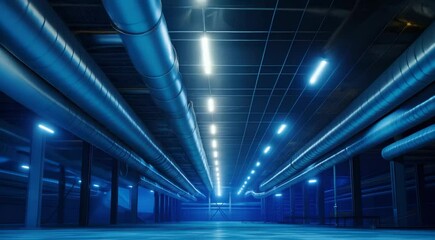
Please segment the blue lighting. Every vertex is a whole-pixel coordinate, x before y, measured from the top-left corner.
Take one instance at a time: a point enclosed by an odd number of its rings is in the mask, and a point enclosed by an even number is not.
[[[308,183],[313,184],[317,183],[317,179],[312,179],[308,180]]]
[[[39,128],[51,134],[54,134],[55,132],[55,131],[48,127],[42,124],[39,124],[38,127]]]
[[[321,60],[315,71],[311,77],[309,81],[310,84],[312,85],[316,83],[321,73],[322,73],[328,62],[325,60]]]
[[[269,146],[267,146],[264,150],[264,154],[266,154],[270,151],[271,147]]]
[[[255,174],[255,170],[253,170],[252,169],[251,174]]]
[[[154,193],[154,191],[152,190],[149,191],[152,193]]]
[[[93,185],[95,188],[99,188],[101,186],[97,184],[93,184]]]
[[[248,181],[251,177],[249,176],[247,177]]]
[[[275,197],[281,197],[282,195],[282,193],[279,193],[275,194]]]
[[[133,186],[131,185],[127,186],[130,188],[133,188]]]
[[[30,169],[30,166],[28,165],[21,165],[21,169],[22,168],[27,170]]]
[[[256,163],[257,168],[258,167],[262,164],[258,161]]]
[[[286,129],[287,125],[285,124],[281,124],[277,132],[278,136],[279,135]]]

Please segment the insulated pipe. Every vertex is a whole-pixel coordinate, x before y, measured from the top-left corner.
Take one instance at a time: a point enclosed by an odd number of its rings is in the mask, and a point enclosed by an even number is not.
[[[193,200],[197,200],[194,196],[186,192],[164,177],[154,168],[125,146],[110,133],[74,105],[53,88],[31,71],[7,51],[2,47],[0,47],[0,74],[1,78],[0,85],[0,90],[24,106],[88,142],[120,161],[124,161],[136,169],[145,176],[163,185],[172,191],[178,193],[182,196]]]
[[[385,147],[382,151],[382,157],[387,160],[391,160],[400,156],[404,154],[421,148],[422,147],[435,141],[435,124],[431,125],[409,136],[395,142]]]
[[[80,44],[46,1],[40,0],[36,1],[30,0],[14,0],[12,1],[0,1],[0,28],[1,34],[0,41],[7,49],[39,75],[46,80],[92,117],[102,124],[141,156],[192,194],[203,196],[187,178],[173,161],[163,151],[137,116],[98,66]]]
[[[425,95],[432,95],[421,103],[414,103],[417,101],[414,101],[395,111],[378,122],[362,135],[356,139],[353,143],[343,148],[326,158],[306,168],[301,172],[286,181],[267,191],[257,193],[253,191],[246,192],[245,195],[251,195],[257,198],[267,197],[307,178],[314,176],[335,165],[367,150],[417,125],[434,117],[435,115],[435,96],[433,96],[433,92],[434,88],[430,88],[422,97],[428,97]],[[420,102],[421,97],[417,98]]]
[[[166,189],[155,183],[150,181],[144,177],[141,177],[139,184],[144,187],[150,190],[152,190],[161,193],[170,197],[178,199],[185,202],[190,201],[177,194],[172,192]]]
[[[170,124],[188,157],[191,161],[196,171],[208,190],[212,192],[213,186],[209,170],[208,162],[202,142],[192,104],[188,102],[187,96],[183,85],[176,53],[172,45],[164,16],[162,10],[162,4],[160,0],[146,0],[148,1],[134,0],[127,1],[119,0],[103,0],[103,4],[116,29],[120,34],[122,40],[135,68],[143,77],[144,82],[150,90],[151,95],[154,101],[166,114],[170,120]]]
[[[269,190],[281,182],[291,177],[298,171],[306,167],[321,157],[377,120],[431,83],[435,80],[435,41],[435,24],[431,24],[424,32],[395,62],[377,78],[377,80],[346,108],[334,121],[290,158],[288,163],[284,168],[280,169],[267,179],[260,184],[260,191]]]

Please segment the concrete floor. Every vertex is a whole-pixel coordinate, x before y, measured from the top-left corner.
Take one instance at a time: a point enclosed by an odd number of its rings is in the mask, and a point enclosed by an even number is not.
[[[254,223],[228,222],[188,222],[188,223],[145,225],[129,227],[80,228],[58,229],[26,230],[0,230],[0,239],[58,239],[62,240],[71,239],[120,239],[124,240],[135,239],[187,239],[191,240],[196,239],[291,239],[297,240],[302,239],[377,239],[390,240],[410,239],[414,240],[419,239],[435,239],[435,231],[421,230],[403,230],[361,229],[340,229],[329,227],[317,227],[297,225],[270,224]]]

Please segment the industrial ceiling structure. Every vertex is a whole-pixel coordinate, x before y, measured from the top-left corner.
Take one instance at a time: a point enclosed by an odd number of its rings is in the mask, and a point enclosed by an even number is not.
[[[359,107],[357,99],[423,33],[433,37],[435,31],[429,27],[435,18],[435,5],[434,1],[318,0],[168,0],[133,3],[105,0],[50,0],[47,4],[34,2],[28,5],[22,0],[1,11],[11,17],[0,25],[10,33],[1,37],[3,61],[27,72],[27,77],[34,80],[35,92],[27,92],[31,97],[44,90],[40,99],[25,99],[26,84],[1,88],[1,118],[24,132],[30,132],[36,115],[59,130],[59,134],[47,142],[50,147],[70,158],[78,158],[81,138],[103,151],[96,156],[103,160],[112,157],[129,163],[151,180],[151,184],[157,183],[184,200],[195,200],[210,194],[218,196],[238,193],[242,196],[248,191],[260,192],[272,189],[287,179],[275,180],[276,174],[294,163],[295,155],[302,152],[333,124],[338,124],[343,111]],[[309,164],[295,168],[295,173],[302,171],[311,164],[328,156],[350,139],[393,110],[413,95],[424,89],[433,89],[433,78],[404,94],[412,94],[376,113],[376,103],[355,120],[362,119],[373,111],[374,116],[348,132],[348,137],[324,148],[324,143],[312,149],[318,152]],[[21,63],[12,63],[15,56]]]

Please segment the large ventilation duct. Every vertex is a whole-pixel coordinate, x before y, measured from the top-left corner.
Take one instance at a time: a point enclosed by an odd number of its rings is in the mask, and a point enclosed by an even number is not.
[[[45,0],[15,0],[13,1],[0,1],[0,28],[1,34],[0,41],[7,49],[39,75],[56,88],[87,113],[101,123],[141,156],[189,192],[204,197],[187,178],[176,165],[161,149],[140,120],[110,82],[103,72],[79,43]]]
[[[149,180],[144,177],[141,177],[139,184],[144,187],[151,190],[158,192],[173,198],[178,199],[182,201],[187,202],[188,200],[179,195],[172,192],[153,182]]]
[[[382,151],[382,155],[384,159],[391,160],[400,156],[404,154],[418,149],[435,141],[435,123],[409,136],[395,142],[385,147]]]
[[[268,191],[258,193],[251,191],[246,192],[245,195],[251,195],[257,198],[260,198],[269,196],[309,177],[314,176],[341,162],[349,159],[353,156],[361,153],[409,129],[434,117],[435,115],[435,96],[433,96],[433,92],[434,88],[430,88],[425,94],[421,95],[409,103],[385,117],[367,130],[364,134],[356,139],[352,143],[326,158],[308,167],[293,177]],[[428,99],[427,95],[432,95]]]
[[[124,161],[136,169],[141,174],[163,185],[173,192],[192,200],[197,200],[194,196],[186,192],[174,184],[163,176],[154,168],[125,146],[91,118],[66,99],[58,92],[46,83],[9,53],[4,48],[0,47],[0,76],[2,77],[0,83],[0,90],[21,104],[47,119],[69,131],[88,142],[120,161]]]
[[[154,101],[166,114],[169,117],[171,125],[193,166],[208,190],[212,191],[213,186],[211,180],[207,158],[204,150],[192,104],[188,102],[186,93],[183,88],[182,78],[179,70],[179,66],[176,53],[171,43],[165,19],[162,10],[162,5],[160,0],[150,0],[146,1],[136,0],[127,1],[119,0],[103,0],[103,4],[113,22],[114,26],[120,34],[122,40],[137,71],[143,76],[143,80],[150,90],[151,95]]]
[[[426,30],[390,67],[379,76],[377,80],[346,108],[334,121],[290,158],[289,163],[266,180],[261,183],[260,190],[264,191],[272,188],[281,182],[289,178],[294,174],[315,161],[362,130],[421,90],[435,80],[435,43],[435,24],[431,24]]]

